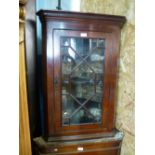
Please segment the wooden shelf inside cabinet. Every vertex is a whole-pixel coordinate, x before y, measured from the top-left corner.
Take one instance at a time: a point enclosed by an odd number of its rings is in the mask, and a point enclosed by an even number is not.
[[[71,155],[72,153],[77,154],[82,150],[82,142],[92,140],[99,141],[97,149],[90,149],[88,152],[94,155],[114,155],[119,154],[122,137],[116,145],[117,149],[115,151],[115,144],[111,138],[116,136],[115,123],[115,103],[117,76],[117,65],[119,53],[120,32],[122,27],[126,20],[124,16],[118,16],[98,14],[62,11],[40,10],[37,14],[41,20],[42,26],[42,41],[43,73],[44,95],[45,121],[44,129],[45,127],[44,144],[51,152],[47,145],[57,143],[58,145],[64,143],[64,144],[71,143],[78,141],[79,150],[74,150],[75,146],[70,146],[71,151],[64,147],[61,153],[57,153]],[[108,149],[105,146],[110,146],[110,150],[104,151],[100,150],[97,154],[98,149]],[[109,139],[107,144],[103,143],[100,139],[105,140]],[[40,144],[36,142],[36,147],[39,151]],[[88,155],[87,151],[84,153],[80,152],[80,154]],[[88,147],[93,147],[91,143]],[[70,152],[64,152],[68,150]]]

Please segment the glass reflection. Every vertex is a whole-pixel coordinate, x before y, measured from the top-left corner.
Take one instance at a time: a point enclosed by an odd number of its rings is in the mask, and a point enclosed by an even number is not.
[[[61,37],[61,43],[60,41],[61,46],[62,72],[62,125],[88,124],[93,123],[101,123],[102,107],[103,82],[103,78],[104,70],[103,72],[104,64],[105,39],[80,38],[70,37]]]

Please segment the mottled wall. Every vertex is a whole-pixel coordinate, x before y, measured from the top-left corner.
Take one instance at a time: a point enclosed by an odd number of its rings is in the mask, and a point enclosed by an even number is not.
[[[119,68],[118,94],[117,101],[116,127],[122,131],[124,131],[125,135],[122,146],[122,150],[121,155],[134,155],[135,150],[134,133],[134,128],[135,130],[134,123],[134,67],[135,63],[134,54],[134,41],[135,43],[134,37],[135,33],[134,12],[134,0],[118,0],[120,1],[112,0],[81,0],[81,11],[84,12],[91,12],[109,14],[126,16],[127,20],[127,22],[122,30],[121,39],[120,59]]]

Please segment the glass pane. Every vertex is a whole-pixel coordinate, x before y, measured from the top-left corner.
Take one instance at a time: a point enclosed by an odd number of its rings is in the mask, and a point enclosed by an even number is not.
[[[94,122],[94,118],[95,120],[94,116],[93,116],[84,109],[82,107],[71,119],[71,123],[76,125],[77,124],[85,124]]]
[[[103,39],[81,38],[73,37],[61,37],[60,44],[61,48],[62,76],[62,125],[71,125],[101,123],[102,113],[102,100],[103,88],[104,62],[105,40]]]
[[[79,107],[79,103],[78,105],[73,98],[71,96],[67,95],[65,91],[62,92],[65,94],[62,94],[62,117],[63,125],[69,125],[70,123],[70,117],[73,112],[74,111]]]

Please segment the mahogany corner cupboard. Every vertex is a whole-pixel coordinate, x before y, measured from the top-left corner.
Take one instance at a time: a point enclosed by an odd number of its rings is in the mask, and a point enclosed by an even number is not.
[[[63,155],[61,154],[70,155],[119,155],[123,138],[123,134],[115,128],[115,106],[117,74],[117,67],[119,52],[120,32],[126,20],[123,16],[104,15],[100,14],[86,13],[59,11],[41,10],[37,14],[40,18],[42,25],[42,55],[44,94],[45,118],[45,136],[35,138],[34,140],[36,151],[39,155]]]

